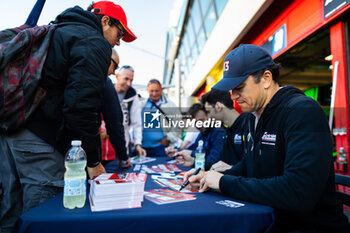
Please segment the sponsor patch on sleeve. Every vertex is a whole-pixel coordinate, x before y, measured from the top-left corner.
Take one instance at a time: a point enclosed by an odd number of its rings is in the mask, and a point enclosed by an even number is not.
[[[238,134],[235,134],[234,139],[234,144],[242,144],[242,136]]]

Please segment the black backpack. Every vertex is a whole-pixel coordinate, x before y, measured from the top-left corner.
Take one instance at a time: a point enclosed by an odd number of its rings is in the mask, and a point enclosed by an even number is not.
[[[23,126],[26,121],[46,95],[46,91],[39,86],[41,74],[48,50],[52,34],[57,25],[54,24],[50,25],[31,27],[27,25],[23,25],[19,27],[0,31],[0,132],[11,132]]]

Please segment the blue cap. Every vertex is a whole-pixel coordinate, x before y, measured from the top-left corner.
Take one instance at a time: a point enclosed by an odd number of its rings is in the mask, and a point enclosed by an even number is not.
[[[224,66],[224,71],[223,78],[214,86],[211,88],[226,91],[234,89],[247,79],[249,75],[262,70],[266,69],[275,63],[270,55],[266,50],[259,46],[250,44],[242,44],[233,50],[225,57]]]

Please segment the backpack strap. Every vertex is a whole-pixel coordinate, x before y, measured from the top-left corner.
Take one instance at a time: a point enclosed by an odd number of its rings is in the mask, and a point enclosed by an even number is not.
[[[152,101],[151,102],[153,106],[154,106],[161,112],[168,122],[169,124],[170,120],[169,119],[163,110]]]

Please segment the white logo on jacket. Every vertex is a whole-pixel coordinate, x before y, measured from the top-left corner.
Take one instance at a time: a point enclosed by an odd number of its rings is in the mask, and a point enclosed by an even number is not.
[[[262,137],[261,140],[262,140],[262,144],[271,145],[275,145],[276,141],[276,136],[277,138],[276,134],[272,134],[267,132],[265,132]]]

